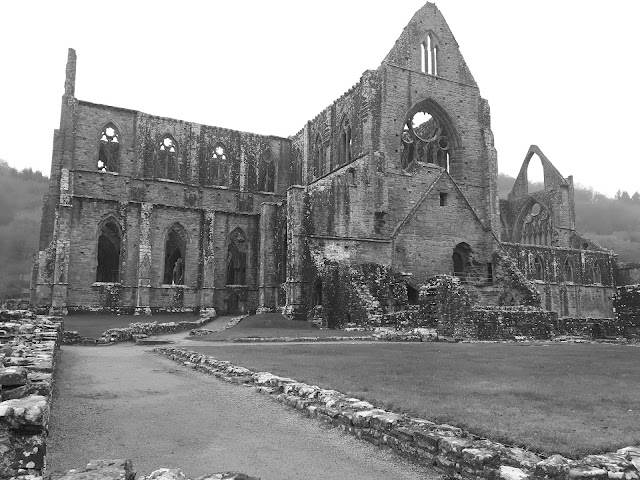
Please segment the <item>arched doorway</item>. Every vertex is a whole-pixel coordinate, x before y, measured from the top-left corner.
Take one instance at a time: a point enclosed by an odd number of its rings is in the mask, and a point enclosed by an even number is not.
[[[472,250],[470,246],[466,242],[461,242],[455,246],[452,256],[453,266],[453,275],[463,280],[467,278],[469,274],[469,268],[470,258]]]

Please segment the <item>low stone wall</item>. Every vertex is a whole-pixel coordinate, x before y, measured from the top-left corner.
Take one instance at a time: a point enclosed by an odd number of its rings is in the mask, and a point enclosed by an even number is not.
[[[62,336],[62,319],[54,317],[41,317],[27,311],[14,311],[0,310],[0,390],[1,394],[0,409],[0,479],[6,479],[19,475],[42,475],[45,466],[46,442],[52,392],[52,385],[56,356]]]
[[[547,339],[551,338],[558,316],[556,312],[545,311],[535,307],[519,306],[515,307],[475,307],[469,310],[462,319],[452,319],[455,337],[483,340],[511,340],[521,337],[537,339]]]
[[[76,331],[65,331],[63,342],[66,345],[79,344],[107,344],[128,341],[133,341],[155,335],[180,332],[189,330],[198,329],[203,325],[215,318],[215,313],[211,316],[201,317],[196,320],[190,321],[159,323],[157,321],[151,322],[140,322],[132,323],[127,327],[110,329],[104,332],[99,339],[94,339],[82,336]]]
[[[609,479],[638,480],[640,472],[640,447],[623,448],[614,453],[591,455],[574,461],[558,455],[545,458],[525,449],[506,446],[474,435],[450,425],[438,424],[425,420],[376,408],[369,403],[333,390],[328,390],[274,375],[268,372],[255,372],[209,356],[180,349],[167,347],[153,349],[158,353],[191,368],[213,375],[228,382],[253,386],[258,392],[269,395],[287,405],[371,443],[388,448],[421,464],[433,465],[458,478],[498,480],[556,479],[561,480],[604,480]]]
[[[571,318],[566,317],[557,319],[554,335],[559,336],[565,335],[570,336],[580,336],[594,339],[613,338],[625,337],[625,331],[624,326],[619,319],[599,318]]]
[[[65,475],[58,478],[61,480],[103,480],[107,479],[118,480],[134,480],[136,476],[131,460],[116,459],[114,460],[91,460],[89,464],[83,469],[71,470]],[[148,475],[139,476],[139,480],[189,480],[180,469],[159,468]],[[260,480],[259,478],[236,472],[222,472],[209,474],[199,477],[195,480]],[[36,477],[22,480],[41,480],[41,477]]]
[[[620,322],[624,329],[624,334],[626,338],[640,339],[640,284],[618,287],[616,293],[613,298],[613,304],[615,315],[615,319]]]

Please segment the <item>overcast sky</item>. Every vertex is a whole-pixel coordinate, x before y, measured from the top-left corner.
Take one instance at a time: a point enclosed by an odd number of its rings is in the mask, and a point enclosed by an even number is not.
[[[79,99],[143,111],[152,114],[264,134],[290,136],[359,80],[364,70],[377,68],[417,9],[425,3],[421,0],[327,0],[320,2],[277,0],[151,2],[58,0],[2,3],[0,88],[4,96],[0,105],[0,157],[19,169],[30,166],[49,175],[53,129],[58,128],[67,48],[74,47],[78,54],[76,95]],[[611,196],[619,189],[632,193],[640,189],[640,154],[634,142],[640,137],[640,67],[640,2],[633,0],[583,1],[565,0],[443,0],[437,1],[485,98],[489,100],[500,171],[515,176],[530,144],[537,144],[564,176],[574,175],[574,181]]]

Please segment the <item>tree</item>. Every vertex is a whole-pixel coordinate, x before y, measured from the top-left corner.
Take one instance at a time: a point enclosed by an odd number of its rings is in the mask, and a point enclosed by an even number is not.
[[[637,190],[631,198],[632,202],[638,204],[640,204],[640,194]]]

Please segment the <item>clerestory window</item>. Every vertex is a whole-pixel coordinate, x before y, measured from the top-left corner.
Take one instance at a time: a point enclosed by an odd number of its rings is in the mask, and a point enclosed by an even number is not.
[[[102,131],[100,139],[99,153],[97,167],[99,171],[104,172],[108,171],[113,172],[117,172],[119,167],[119,152],[120,142],[118,130],[116,128],[112,123],[108,123]]]
[[[338,156],[340,165],[351,162],[352,156],[352,134],[351,127],[349,121],[345,119],[342,125],[339,144],[339,154]]]
[[[177,144],[171,135],[167,134],[161,140],[158,147],[157,161],[156,170],[158,178],[162,178],[174,180],[178,180],[178,157]]]
[[[268,150],[261,155],[258,171],[258,190],[266,192],[275,192],[275,165],[270,151]]]

